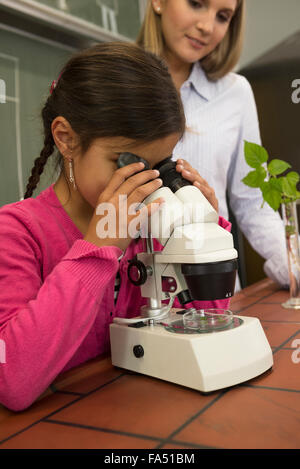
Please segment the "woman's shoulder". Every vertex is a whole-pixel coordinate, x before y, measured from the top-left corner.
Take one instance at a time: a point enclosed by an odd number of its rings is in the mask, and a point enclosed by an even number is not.
[[[252,93],[252,89],[250,84],[246,77],[236,72],[229,72],[224,76],[216,80],[209,79],[199,63],[195,63],[190,76],[190,80],[199,94],[204,95],[207,99],[212,100],[219,99],[221,95],[225,95],[229,98],[247,99]]]
[[[247,96],[252,93],[252,89],[250,84],[247,78],[239,73],[233,72],[229,72],[228,74],[216,81],[218,88],[223,91],[230,90],[236,94],[243,96]]]

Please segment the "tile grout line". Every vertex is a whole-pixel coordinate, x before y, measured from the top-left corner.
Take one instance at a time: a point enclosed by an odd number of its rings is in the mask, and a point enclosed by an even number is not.
[[[110,433],[114,434],[119,435],[144,439],[149,439],[154,441],[158,441],[158,442],[162,440],[162,438],[158,437],[150,436],[141,434],[137,434],[123,431],[119,430],[115,430],[103,427],[92,426],[88,425],[71,422],[70,422],[63,420],[62,421],[49,418],[45,419],[44,419],[43,423],[50,423],[50,424],[66,426],[85,429],[87,430],[91,430],[99,432]]]
[[[233,313],[239,315],[240,312],[242,312],[248,308],[253,306],[254,305],[258,303],[262,300],[271,296],[275,293],[273,292],[258,298],[257,301],[255,301],[244,307],[243,307]],[[276,304],[280,304],[278,303],[273,303]],[[234,303],[232,306],[234,307]],[[253,297],[256,298],[258,297]],[[230,306],[231,308],[231,305]]]
[[[215,447],[204,445],[193,443],[195,442],[191,443],[178,440],[170,440],[165,443],[162,444],[164,444],[169,443],[177,445],[180,445],[188,447],[193,446],[193,449],[220,449],[219,447]],[[160,445],[155,448],[156,449],[161,449],[161,445]],[[184,447],[183,449],[185,449]]]
[[[277,353],[277,351],[281,350],[284,346],[287,343],[297,335],[300,333],[300,329],[299,329],[280,345],[274,349],[273,354]]]
[[[53,393],[54,394],[58,393],[59,394],[65,394],[70,395],[83,396],[86,394],[84,393],[76,392],[60,390],[53,384],[52,383],[49,387],[49,388]]]
[[[287,388],[280,388],[268,386],[258,385],[243,383],[240,384],[241,387],[245,387],[257,389],[264,389],[272,391],[279,391],[295,393],[300,393],[300,390],[296,390]]]
[[[77,392],[67,391],[58,390],[54,393],[56,394],[60,394],[71,395],[81,397],[87,396],[86,395],[85,393],[81,393]]]
[[[67,404],[66,404],[58,409],[39,419],[28,426],[9,436],[0,441],[0,446],[7,441],[15,437],[31,428],[39,423],[43,422],[43,420],[48,418],[57,413],[85,398],[94,392],[95,392],[119,379],[125,375],[127,374],[125,373],[120,374],[120,375],[95,389],[86,394],[80,396],[76,399]],[[56,392],[59,393],[59,391]]]
[[[288,325],[286,324],[296,325],[300,325],[300,321],[287,321],[275,320],[261,319],[261,322],[271,323],[278,324],[283,324]]]
[[[173,441],[172,438],[197,418],[209,408],[211,407],[224,396],[228,392],[230,388],[228,389],[222,390],[217,396],[199,411],[191,417],[183,424],[181,425],[166,438],[162,441],[162,443],[155,449],[160,449],[162,445]]]

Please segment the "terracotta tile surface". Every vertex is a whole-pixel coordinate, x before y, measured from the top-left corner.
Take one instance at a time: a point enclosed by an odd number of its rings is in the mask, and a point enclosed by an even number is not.
[[[185,443],[176,443],[178,444],[172,443],[168,443],[161,446],[160,449],[172,449],[176,450],[185,449],[192,449],[205,448],[209,448],[206,446],[200,445],[200,446],[196,444],[193,445]]]
[[[231,310],[242,316],[254,316],[259,318],[273,351],[274,365],[271,370],[252,380],[235,387],[205,395],[196,391],[149,377],[132,373],[113,367],[109,357],[99,357],[58,377],[52,385],[37,402],[24,412],[14,413],[0,406],[0,449],[36,448],[97,449],[158,449],[182,450],[206,448],[300,448],[300,311],[286,310],[280,304],[289,297],[288,292],[279,290],[278,286],[266,279],[243,290],[234,296],[231,303]]]
[[[252,385],[266,386],[276,388],[286,389],[294,391],[298,391],[298,398],[300,402],[300,363],[297,364],[293,362],[292,350],[280,350],[274,354],[274,361],[273,370],[262,375],[250,381]],[[300,356],[300,353],[297,355]]]
[[[299,352],[298,356],[300,357],[300,331],[299,334],[295,335],[291,340],[286,343],[284,347],[287,347],[299,350]]]
[[[266,297],[261,299],[260,302],[263,303],[281,303],[285,302],[289,299],[290,295],[289,291],[287,290],[279,290]]]
[[[122,432],[126,431],[131,433],[160,438],[165,438],[183,422],[191,417],[216,397],[218,393],[213,393],[208,396],[203,395],[196,391],[141,375],[132,375],[122,376],[119,380],[96,392],[69,408],[55,414],[55,420],[94,426]]]
[[[261,321],[261,323],[271,347],[278,347],[286,341],[288,337],[292,336],[299,331],[300,336],[300,324],[289,323],[269,322],[265,321]]]
[[[266,304],[260,302],[252,306],[247,307],[242,313],[242,315],[247,316],[256,317],[262,320],[285,322],[294,322],[300,324],[300,310],[292,310],[283,308],[280,303]]]
[[[3,449],[24,449],[28,448],[35,449],[109,449],[117,449],[132,448],[137,449],[142,448],[144,449],[157,447],[157,441],[140,438],[134,438],[129,436],[85,429],[77,427],[64,426],[45,422],[42,422],[33,427],[23,434],[16,436],[14,440],[9,440],[0,447]]]
[[[13,412],[1,406],[0,405],[0,444],[4,439],[5,439],[47,416],[56,410],[75,400],[75,396],[60,394],[56,394],[34,403],[28,410],[21,412]]]
[[[258,298],[254,297],[247,296],[243,295],[239,295],[239,297],[233,297],[233,298],[230,304],[230,310],[237,313],[238,312],[245,309],[246,307],[250,306],[258,301]]]
[[[124,371],[111,366],[111,361],[109,357],[106,357],[102,359],[97,358],[74,369],[70,370],[61,376],[60,376],[54,381],[53,385],[56,390],[64,391],[68,391],[85,394],[115,379],[119,376],[121,376]]]
[[[271,294],[279,290],[279,286],[270,280],[268,279],[264,279],[250,286],[243,289],[242,292],[245,296],[249,296],[253,297],[262,298]]]
[[[300,403],[299,394],[296,393],[241,387],[230,389],[225,395],[172,438],[182,441],[193,442],[197,444],[214,446],[220,448],[300,448],[299,428],[300,418]]]

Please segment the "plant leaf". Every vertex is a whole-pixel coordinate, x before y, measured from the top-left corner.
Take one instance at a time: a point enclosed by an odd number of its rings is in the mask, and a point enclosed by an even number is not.
[[[271,178],[268,182],[272,188],[280,192],[281,193],[283,192],[282,183],[283,177],[279,177],[281,178]]]
[[[300,177],[298,173],[294,171],[290,171],[292,172],[289,172],[286,176],[290,183],[293,184],[297,185],[299,181]]]
[[[294,178],[288,178],[287,176],[282,178],[282,189],[285,196],[293,198],[297,197],[297,190],[295,180]]]
[[[269,182],[264,182],[262,189],[262,192],[264,200],[268,203],[273,210],[276,211],[279,209],[281,202],[281,194],[277,189],[273,188]]]
[[[281,174],[289,168],[291,168],[291,165],[286,162],[282,160],[276,159],[274,159],[269,163],[268,168],[269,173],[273,176],[277,176],[277,175]]]
[[[259,167],[268,160],[269,156],[265,148],[257,144],[251,142],[245,141],[244,142],[244,152],[246,161],[249,166],[255,169]]]
[[[260,166],[254,171],[249,172],[246,177],[243,178],[242,181],[244,184],[250,187],[256,188],[261,187],[262,183],[263,183],[265,178],[266,178],[266,170],[262,167]]]

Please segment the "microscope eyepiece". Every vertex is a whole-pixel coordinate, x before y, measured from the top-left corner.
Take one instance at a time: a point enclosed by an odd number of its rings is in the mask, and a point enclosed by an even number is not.
[[[150,169],[150,166],[148,162],[139,156],[129,152],[123,152],[125,153],[121,153],[118,159],[117,164],[118,168],[121,168],[130,164],[141,162],[144,163],[145,167],[142,171]]]
[[[182,187],[186,186],[191,185],[191,182],[184,179],[180,173],[176,169],[176,162],[172,160],[172,156],[170,156],[156,165],[155,165],[153,169],[157,169],[160,173],[160,178],[162,179],[164,187],[169,187],[172,191],[174,193]]]
[[[165,187],[169,187],[173,193],[182,187],[186,186],[191,185],[190,181],[185,180],[180,173],[176,171],[176,162],[172,160],[172,155],[163,160],[152,168],[159,170],[161,178]],[[146,160],[139,156],[129,152],[125,152],[120,154],[117,164],[119,169],[127,165],[138,162],[143,162],[145,166],[144,170],[150,169],[150,165]]]

